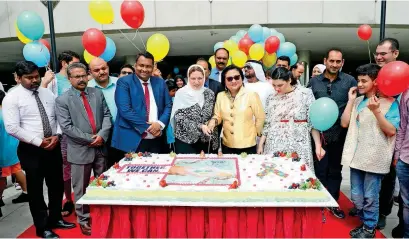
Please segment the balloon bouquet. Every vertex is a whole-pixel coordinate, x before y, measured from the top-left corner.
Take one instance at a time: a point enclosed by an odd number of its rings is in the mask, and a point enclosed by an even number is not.
[[[298,57],[296,53],[296,46],[290,42],[286,42],[283,34],[273,29],[254,24],[247,31],[243,30],[239,30],[234,36],[230,37],[230,39],[223,42],[219,42],[214,45],[214,52],[220,48],[225,48],[229,51],[231,58],[228,64],[232,63],[242,68],[248,60],[254,60],[261,61],[265,69],[269,69],[275,65],[277,57],[284,56],[290,57],[292,66],[294,64],[298,61]],[[209,61],[215,68],[215,61],[214,56],[210,56]]]

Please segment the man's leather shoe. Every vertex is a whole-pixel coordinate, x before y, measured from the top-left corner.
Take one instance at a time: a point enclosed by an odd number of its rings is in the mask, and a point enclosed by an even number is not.
[[[57,229],[71,229],[76,227],[76,224],[74,223],[67,222],[63,220],[60,220],[55,223],[50,225],[50,228]]]
[[[59,238],[59,236],[57,234],[50,230],[46,230],[41,233],[37,233],[37,236],[43,238]]]
[[[82,234],[87,235],[85,236],[90,236],[91,234],[91,228],[89,224],[88,223],[86,224],[80,224],[80,226]]]

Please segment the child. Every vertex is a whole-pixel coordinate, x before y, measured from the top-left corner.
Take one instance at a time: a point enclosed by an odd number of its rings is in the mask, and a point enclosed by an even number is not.
[[[169,147],[173,152],[175,151],[174,146],[175,139],[174,132],[173,128],[172,128],[171,124],[169,124],[166,130],[167,142],[168,145],[169,143]],[[170,96],[172,97],[172,102],[174,99],[175,95],[178,88],[175,82],[171,80],[166,81]]]
[[[376,80],[380,67],[375,64],[366,64],[357,68],[358,82],[358,87],[352,87],[349,92],[349,100],[341,119],[341,125],[345,128],[349,127],[343,152],[342,159],[342,166],[350,166],[351,174],[351,198],[357,209],[359,217],[364,224],[350,231],[351,238],[374,238],[379,215],[379,194],[383,176],[389,172],[393,154],[397,130],[400,120],[398,102],[392,97],[377,97],[377,85]],[[362,96],[357,98],[357,90]]]

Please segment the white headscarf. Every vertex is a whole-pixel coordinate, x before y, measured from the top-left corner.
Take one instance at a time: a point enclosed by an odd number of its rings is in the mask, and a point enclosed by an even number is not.
[[[257,79],[262,82],[266,82],[265,74],[263,70],[263,68],[261,64],[258,64],[253,62],[249,62],[245,64],[248,65],[254,70]],[[246,77],[244,80],[244,83],[247,83],[248,81],[248,79]]]
[[[198,65],[194,65],[190,66],[187,72],[188,72],[188,81],[186,85],[177,91],[174,99],[170,122],[174,130],[175,128],[175,122],[174,118],[175,114],[179,109],[183,109],[188,108],[198,103],[200,107],[203,107],[204,103],[204,96],[203,92],[205,91],[204,82],[205,84],[205,72],[202,66]],[[201,88],[197,90],[192,88],[190,85],[190,76],[189,71],[194,67],[200,68],[200,69],[203,74],[203,84]]]
[[[324,73],[324,72],[326,68],[326,66],[322,64],[318,64],[314,66],[314,68],[316,67],[322,72],[320,73]]]

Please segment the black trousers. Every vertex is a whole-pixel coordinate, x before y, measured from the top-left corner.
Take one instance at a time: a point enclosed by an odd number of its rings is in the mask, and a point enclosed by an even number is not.
[[[391,213],[393,205],[393,197],[395,188],[396,176],[396,171],[395,167],[391,164],[390,172],[384,176],[383,180],[382,180],[380,193],[379,202],[379,214],[386,216],[387,216]]]
[[[26,172],[27,187],[27,191],[29,199],[29,206],[37,232],[37,233],[41,233],[51,225],[62,219],[61,212],[64,186],[63,181],[62,158],[60,144],[52,150],[48,151],[33,145],[20,142],[18,147],[17,152],[22,168]],[[47,206],[44,200],[43,191],[43,187],[44,179],[48,188],[48,195],[49,201],[47,213]]]
[[[256,154],[257,152],[257,150],[256,145],[252,147],[246,148],[230,148],[222,144],[222,153],[225,154],[238,154],[238,155],[242,153],[252,154]]]
[[[342,180],[342,167],[341,162],[343,150],[344,143],[343,141],[339,142],[332,142],[322,146],[326,152],[325,156],[319,162],[315,154],[313,154],[314,158],[314,163],[315,173],[317,177],[327,189],[331,195],[335,200],[339,200],[340,188]],[[313,150],[315,147],[313,145]]]
[[[208,151],[208,144],[200,142],[200,140],[197,142],[193,144],[189,144],[182,141],[178,139],[175,139],[175,145],[176,153],[179,154],[200,154],[202,150],[203,151],[204,151],[206,155]],[[214,152],[209,152],[212,153]]]
[[[167,148],[166,139],[166,138],[163,134],[162,136],[152,139],[142,139],[137,149],[137,152],[146,152],[159,154],[164,153]]]

